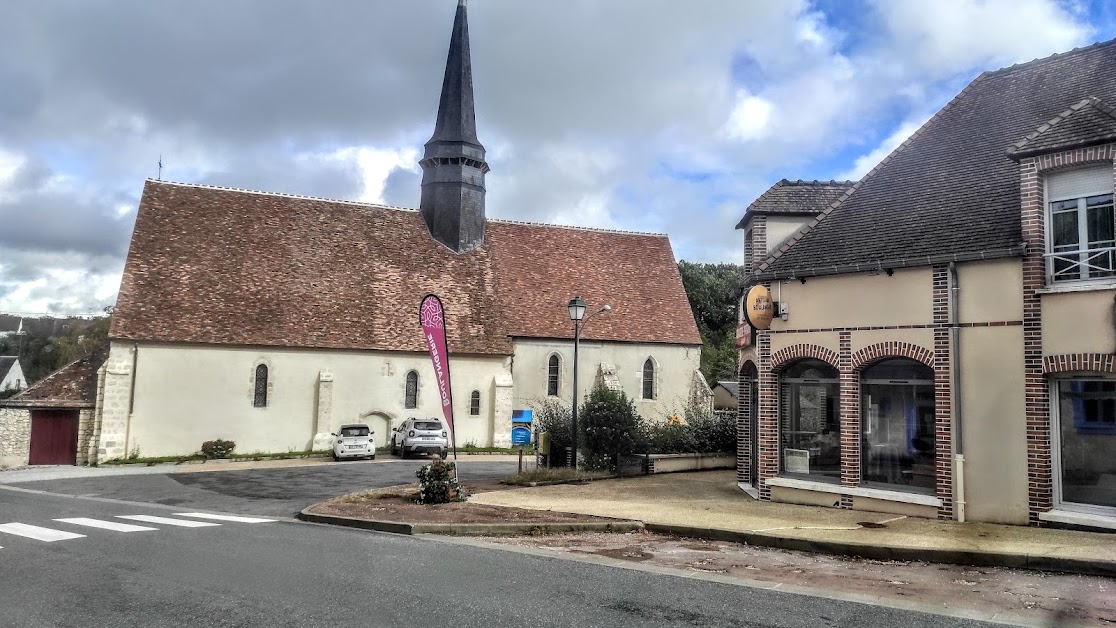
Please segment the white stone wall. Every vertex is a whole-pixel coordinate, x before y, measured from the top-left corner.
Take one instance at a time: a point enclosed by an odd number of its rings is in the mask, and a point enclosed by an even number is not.
[[[186,455],[197,451],[203,441],[219,438],[233,440],[239,453],[303,450],[311,448],[324,429],[334,433],[341,424],[362,422],[370,424],[381,447],[390,441],[390,429],[409,417],[443,417],[429,355],[422,353],[305,350],[273,348],[242,348],[138,344],[135,374],[135,394],[128,422],[133,344],[113,342],[104,376],[104,400],[100,409],[98,454],[105,460],[138,450],[141,456]],[[493,428],[510,424],[510,403],[504,401],[500,382],[510,378],[510,360],[504,357],[450,356],[450,367],[458,445],[472,442],[485,447],[494,443]],[[253,381],[255,366],[263,362],[269,366],[269,396],[266,408],[253,407]],[[419,374],[417,409],[404,409],[406,374],[413,369]],[[475,389],[481,392],[481,416],[469,416],[469,396]],[[495,442],[506,442],[510,435],[497,434]]]
[[[31,424],[29,409],[21,408],[0,408],[0,469],[27,465],[29,460]]]
[[[9,370],[7,374],[0,374],[4,376],[0,380],[0,391],[14,389],[22,389],[27,387],[27,382],[18,360],[17,360]]]
[[[694,371],[700,367],[700,346],[583,341],[579,346],[578,398],[583,399],[597,382],[602,362],[614,365],[621,389],[632,399],[638,412],[649,419],[660,419],[675,414],[680,414],[691,398]],[[547,398],[547,376],[550,356],[557,353],[560,361],[559,395],[554,398],[569,404],[573,397],[573,340],[515,339],[515,353],[512,372],[514,382],[514,404],[517,409],[531,407],[533,403]],[[655,399],[641,400],[642,372],[644,363],[650,356],[656,364]]]

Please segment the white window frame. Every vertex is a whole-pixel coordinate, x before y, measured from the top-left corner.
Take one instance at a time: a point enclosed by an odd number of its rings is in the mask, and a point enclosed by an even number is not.
[[[1059,374],[1048,378],[1051,428],[1051,452],[1053,496],[1053,504],[1054,510],[1087,514],[1116,519],[1116,508],[1076,502],[1067,502],[1063,501],[1062,480],[1062,429],[1058,385],[1059,381],[1074,380],[1110,380],[1115,379],[1093,372],[1072,372]]]
[[[1066,171],[1058,171],[1044,177],[1043,205],[1044,229],[1044,253],[1046,286],[1066,286],[1091,284],[1099,282],[1116,283],[1116,276],[1096,277],[1088,277],[1089,261],[1103,255],[1116,255],[1116,241],[1110,246],[1097,249],[1083,248],[1088,246],[1088,224],[1085,198],[1113,193],[1113,164],[1099,164]],[[1078,200],[1078,248],[1074,251],[1053,252],[1053,233],[1054,213],[1050,207],[1056,201]],[[1086,170],[1095,171],[1099,173],[1107,171],[1103,184],[1098,181],[1097,185],[1067,185],[1069,191],[1056,193],[1051,190],[1050,179],[1071,172],[1080,172]],[[1081,268],[1085,277],[1060,280],[1056,280],[1054,276],[1055,259],[1060,255],[1080,255],[1084,259],[1072,263],[1071,268]]]

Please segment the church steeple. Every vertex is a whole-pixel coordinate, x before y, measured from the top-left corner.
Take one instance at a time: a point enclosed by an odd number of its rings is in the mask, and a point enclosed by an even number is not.
[[[420,209],[432,237],[458,253],[467,252],[483,244],[485,221],[485,174],[490,170],[485,158],[485,151],[476,134],[466,1],[459,0],[452,33],[434,134],[426,144],[424,156],[420,163],[423,173]]]

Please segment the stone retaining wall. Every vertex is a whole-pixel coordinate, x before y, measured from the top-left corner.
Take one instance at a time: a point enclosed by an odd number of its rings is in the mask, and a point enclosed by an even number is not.
[[[22,408],[0,408],[0,468],[4,468],[27,465],[29,460],[31,424],[30,410]]]

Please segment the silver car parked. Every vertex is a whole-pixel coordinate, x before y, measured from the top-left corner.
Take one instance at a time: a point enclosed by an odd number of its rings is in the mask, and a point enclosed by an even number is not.
[[[418,419],[412,417],[403,422],[400,426],[392,429],[391,453],[404,458],[409,454],[417,453],[436,454],[443,459],[447,458],[449,448],[448,433],[439,419]]]

